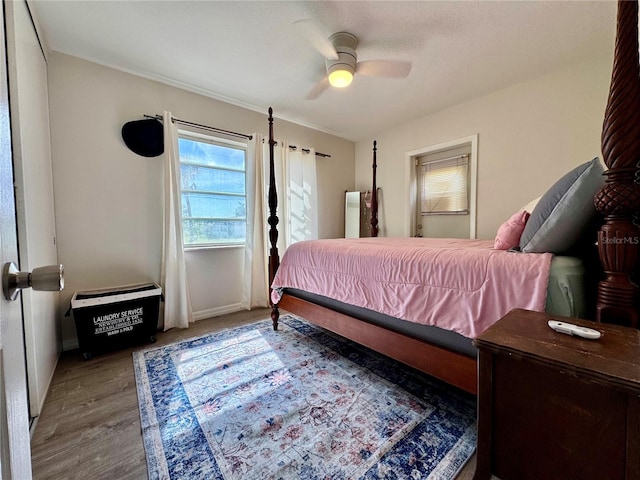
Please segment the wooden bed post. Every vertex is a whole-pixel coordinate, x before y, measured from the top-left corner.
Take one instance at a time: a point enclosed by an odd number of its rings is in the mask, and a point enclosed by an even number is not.
[[[377,159],[377,141],[374,140],[373,145],[373,157],[372,172],[373,178],[372,186],[371,207],[372,211],[371,226],[371,237],[378,237],[378,207],[377,188],[376,181]]]
[[[604,161],[607,166],[605,186],[595,195],[595,207],[605,215],[605,222],[598,234],[598,251],[605,273],[605,279],[599,283],[596,307],[596,321],[614,323],[639,328],[638,287],[632,283],[630,277],[637,267],[640,236],[640,229],[634,224],[633,217],[640,209],[640,186],[638,182],[638,165],[640,161],[640,68],[638,50],[638,5],[637,1],[618,1],[617,28],[613,70],[609,96],[605,113],[602,136],[602,150]]]
[[[271,286],[280,262],[278,250],[277,246],[278,234],[277,226],[279,222],[277,215],[277,195],[275,178],[274,157],[274,148],[275,142],[273,132],[273,111],[270,106],[268,110],[269,134],[269,179],[268,196],[269,216],[268,216],[270,248],[269,263],[269,287]],[[270,299],[272,305],[271,316],[273,324],[273,329],[277,331],[279,315],[278,305],[273,303]],[[268,292],[271,293],[271,287]]]

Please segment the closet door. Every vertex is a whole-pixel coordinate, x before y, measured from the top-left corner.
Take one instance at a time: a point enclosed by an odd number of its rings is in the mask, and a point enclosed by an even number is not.
[[[58,264],[57,249],[55,242],[55,219],[48,102],[47,63],[27,3],[23,1],[5,2],[7,33],[7,48],[11,118],[11,130],[15,175],[15,187],[20,265],[21,271],[29,271],[44,265]],[[29,288],[22,293],[30,416],[38,416],[59,355],[58,325],[57,320],[60,297],[58,292],[33,292]]]
[[[21,305],[19,301],[7,301],[3,295],[0,299],[0,479],[31,479],[31,462],[24,354]],[[18,262],[18,251],[16,233],[16,212],[13,191],[13,173],[11,143],[9,123],[10,115],[6,63],[5,28],[3,9],[0,9],[0,194],[0,260],[0,266],[4,266],[7,262]],[[5,7],[11,2],[5,2]]]

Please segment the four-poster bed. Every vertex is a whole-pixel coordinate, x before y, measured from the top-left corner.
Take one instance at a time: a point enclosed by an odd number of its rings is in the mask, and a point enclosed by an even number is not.
[[[608,168],[605,186],[595,195],[595,206],[606,218],[598,235],[599,253],[607,277],[599,285],[596,313],[596,320],[638,327],[637,288],[630,279],[637,265],[640,233],[632,217],[640,208],[640,195],[636,181],[640,156],[640,68],[638,64],[637,6],[635,2],[620,2],[612,84],[604,124],[602,141],[604,160]],[[459,332],[428,325],[414,328],[411,322],[396,319],[383,309],[376,310],[372,303],[371,310],[358,309],[343,301],[337,301],[293,287],[272,292],[273,307],[271,316],[276,330],[280,308],[300,316],[309,321],[470,392],[477,393],[477,371],[475,349],[470,347],[470,339]],[[273,167],[273,115],[269,108],[270,178],[268,195],[269,209],[269,286],[273,285],[281,261],[277,247],[277,197]],[[374,141],[373,151],[372,222],[372,236],[378,235],[376,168],[377,145]],[[502,265],[508,253],[483,252],[482,268],[488,267],[492,262]],[[456,262],[461,253],[455,252],[444,267],[464,271]],[[442,253],[452,247],[447,245],[428,261],[424,268],[428,270]],[[389,256],[396,247],[393,243],[383,253],[375,253],[393,263]],[[298,268],[305,278],[312,279],[306,272],[315,271],[312,263],[312,268]],[[533,309],[541,310],[539,292],[534,291],[536,298]],[[543,276],[549,274],[547,260],[540,263]],[[534,270],[539,267],[527,265],[515,271]],[[525,257],[530,254],[512,254],[510,258]],[[485,305],[478,303],[469,308],[483,309]],[[341,259],[329,267],[338,269]],[[351,244],[345,248],[358,249]],[[507,270],[498,270],[501,276]]]

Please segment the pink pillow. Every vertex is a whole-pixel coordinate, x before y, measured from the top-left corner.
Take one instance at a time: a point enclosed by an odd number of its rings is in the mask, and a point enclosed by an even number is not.
[[[520,210],[514,214],[500,226],[497,232],[494,244],[494,249],[505,250],[518,246],[527,221],[530,215],[530,213],[525,210]]]

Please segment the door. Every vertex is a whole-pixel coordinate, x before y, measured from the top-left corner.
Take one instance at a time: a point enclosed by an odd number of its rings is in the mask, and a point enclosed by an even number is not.
[[[0,295],[0,465],[1,479],[27,480],[31,478],[31,463],[24,346],[21,305],[18,301],[8,302]],[[7,72],[6,65],[5,25],[3,9],[0,9],[1,21],[0,30],[0,265],[18,260],[18,254],[16,230],[16,215],[14,195]]]
[[[407,211],[409,216],[405,225],[406,236],[431,237],[465,238],[476,239],[476,210],[478,155],[478,134],[470,136],[407,152],[406,157],[408,161],[406,172],[408,199]],[[467,204],[468,214],[451,214],[439,215],[428,208],[423,211],[421,188],[429,186],[422,183],[423,164],[435,163],[449,158],[466,156],[468,160],[467,185]]]
[[[9,91],[11,116],[12,152],[20,270],[31,271],[37,267],[58,263],[57,256],[51,150],[48,102],[47,65],[27,2],[23,0],[5,2],[5,16]],[[25,347],[30,417],[39,416],[59,355],[59,313],[60,295],[56,293],[35,293],[28,289],[22,292],[22,309],[24,321]]]

